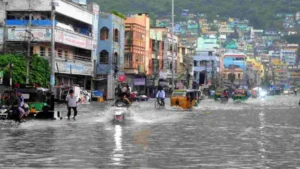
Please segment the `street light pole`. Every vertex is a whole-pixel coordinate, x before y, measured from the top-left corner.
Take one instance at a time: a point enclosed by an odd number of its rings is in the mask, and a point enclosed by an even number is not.
[[[172,90],[174,90],[174,65],[175,67],[174,60],[174,46],[175,48],[174,43],[174,0],[172,0],[172,24],[171,33],[172,37],[171,35],[172,39],[172,71],[171,69],[172,73]]]
[[[54,68],[55,64],[55,7],[54,0],[52,0],[51,3],[51,19],[52,23],[51,28],[51,59],[50,57],[51,66],[50,83],[50,90],[52,94],[54,92],[55,78],[55,71],[54,73],[55,67]]]
[[[28,41],[27,52],[27,60],[26,75],[26,84],[29,84],[29,80],[30,64],[30,58],[31,60],[30,56],[31,42],[32,33],[31,35],[31,26],[32,19],[32,15],[30,12],[29,16],[29,20],[28,29],[27,33],[30,34],[28,37]],[[29,11],[31,11],[31,8],[29,7],[30,8]],[[30,2],[29,3],[30,5]]]

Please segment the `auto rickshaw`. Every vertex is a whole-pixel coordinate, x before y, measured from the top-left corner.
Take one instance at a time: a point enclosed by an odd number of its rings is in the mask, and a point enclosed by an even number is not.
[[[180,90],[175,90],[172,92],[171,101],[171,107],[180,107],[185,110],[187,109],[191,109],[193,107],[198,105],[200,101],[200,96],[201,92],[198,90],[191,90],[184,89]]]
[[[248,98],[247,94],[247,90],[243,89],[235,89],[233,99],[235,101],[246,101]]]

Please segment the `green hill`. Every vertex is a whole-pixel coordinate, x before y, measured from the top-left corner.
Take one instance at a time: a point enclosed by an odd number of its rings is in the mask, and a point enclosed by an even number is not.
[[[175,0],[175,12],[177,15],[176,19],[179,20],[181,19],[180,14],[182,9],[189,9],[189,11],[195,14],[201,13],[207,14],[209,19],[214,19],[218,15],[222,18],[232,17],[236,17],[242,19],[246,19],[250,20],[251,24],[258,28],[272,28],[280,26],[279,22],[279,18],[275,18],[277,13],[294,13],[300,10],[300,0]],[[136,13],[140,12],[145,13],[149,13],[152,19],[158,16],[163,16],[170,15],[171,9],[171,0],[95,0],[100,6],[101,10],[106,11],[110,11],[115,10],[125,14]]]

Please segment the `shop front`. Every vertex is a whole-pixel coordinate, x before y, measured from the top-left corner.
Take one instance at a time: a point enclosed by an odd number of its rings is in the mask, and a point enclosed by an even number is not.
[[[56,59],[55,68],[56,84],[59,85],[79,85],[79,86],[89,90],[91,89],[91,85],[93,69],[92,63],[76,61],[74,64],[74,62],[70,62],[60,59]]]

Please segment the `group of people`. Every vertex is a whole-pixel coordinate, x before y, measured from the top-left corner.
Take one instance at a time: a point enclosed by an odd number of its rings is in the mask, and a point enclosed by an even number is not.
[[[26,110],[25,105],[25,101],[23,96],[22,95],[22,91],[18,90],[17,92],[17,96],[14,92],[8,93],[9,92],[5,92],[1,99],[1,103],[4,105],[7,105],[9,108],[9,110],[14,110],[15,113],[17,113],[18,121],[24,121],[26,116],[29,114],[29,110]]]

